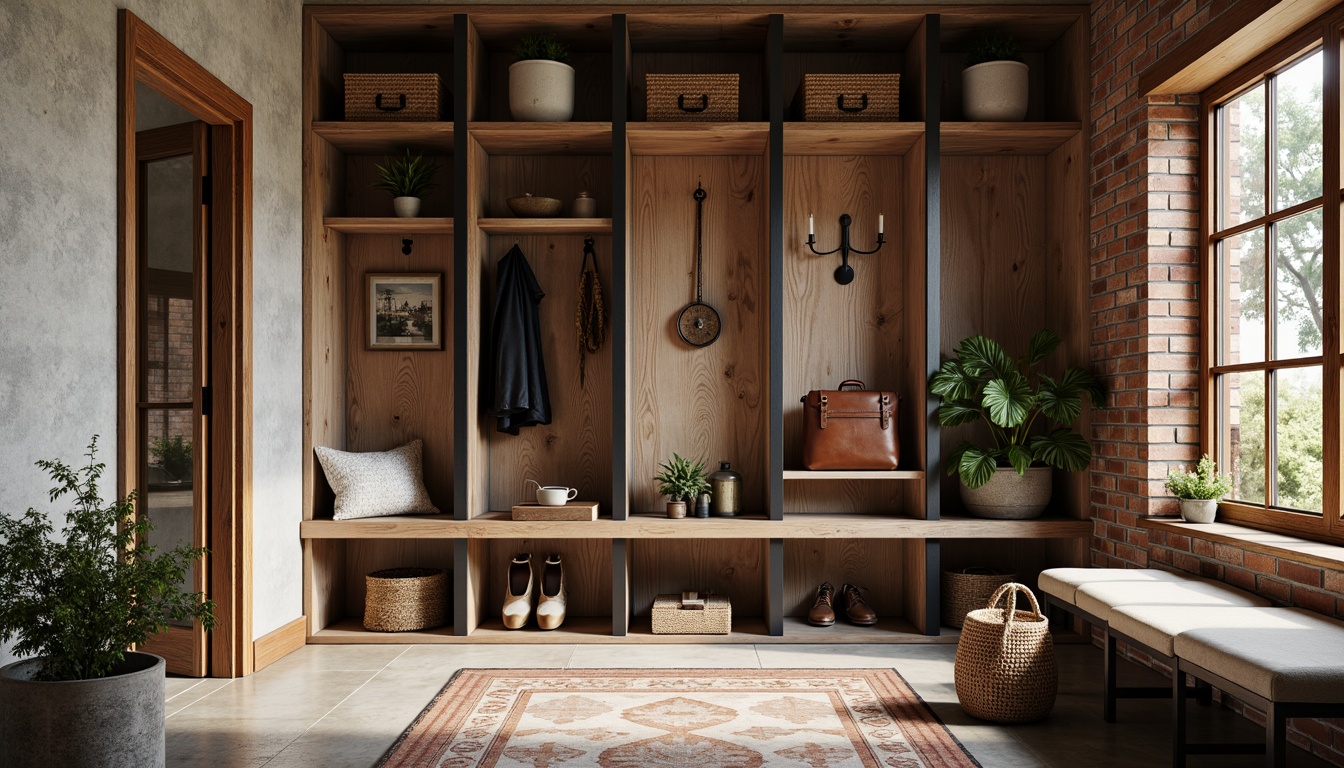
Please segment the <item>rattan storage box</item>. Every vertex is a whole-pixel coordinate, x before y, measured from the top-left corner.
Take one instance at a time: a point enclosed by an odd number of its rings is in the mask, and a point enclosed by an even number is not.
[[[654,121],[738,121],[739,74],[647,74],[646,79],[647,103],[647,120]]]
[[[366,597],[363,624],[367,630],[386,632],[415,631],[441,626],[449,622],[449,585],[446,570],[431,568],[396,568],[377,571],[366,575]]]
[[[442,105],[446,100],[439,74],[370,74],[348,73],[344,75],[345,87],[345,120],[350,121],[440,121],[442,114]]]
[[[803,121],[899,121],[899,74],[805,74],[795,98],[795,110]]]
[[[710,634],[725,635],[731,633],[731,605],[728,597],[717,595],[704,595],[705,607],[698,610],[681,608],[681,595],[675,594],[656,595],[652,609],[652,634]]]

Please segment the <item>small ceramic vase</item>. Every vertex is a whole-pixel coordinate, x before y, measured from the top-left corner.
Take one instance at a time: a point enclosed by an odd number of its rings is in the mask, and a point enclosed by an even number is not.
[[[595,199],[591,197],[585,191],[579,193],[578,197],[573,201],[572,208],[572,216],[575,218],[596,218],[597,214],[597,204]]]
[[[667,504],[667,514],[668,518],[677,519],[681,519],[687,517],[687,504],[683,501],[669,501]]]
[[[397,217],[408,218],[418,217],[419,212],[421,205],[421,199],[417,197],[402,196],[393,198],[393,204],[394,212]]]

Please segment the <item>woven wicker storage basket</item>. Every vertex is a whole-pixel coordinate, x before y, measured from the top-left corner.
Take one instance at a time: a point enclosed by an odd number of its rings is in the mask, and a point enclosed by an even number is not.
[[[346,73],[345,78],[345,120],[350,121],[437,121],[441,119],[441,106],[445,101],[442,83],[438,74],[366,74]]]
[[[653,634],[714,634],[725,635],[731,633],[731,604],[727,597],[716,595],[705,595],[705,607],[701,610],[681,609],[681,596],[677,594],[657,595],[653,604],[651,621]]]
[[[795,100],[795,109],[803,121],[899,121],[899,74],[805,74]]]
[[[652,121],[734,121],[738,120],[739,74],[647,74],[646,79],[647,101],[647,120]]]
[[[441,569],[423,568],[397,568],[373,572],[366,576],[366,593],[364,625],[367,630],[386,632],[414,631],[441,626],[448,623],[449,589],[447,572]]]
[[[999,587],[1006,583],[1016,581],[1016,574],[1003,570],[988,568],[968,568],[958,571],[944,570],[942,574],[941,591],[941,619],[943,624],[958,628],[962,627],[966,614],[972,610],[985,606],[989,599]]]
[[[1057,689],[1057,667],[1048,623],[1030,589],[1021,584],[1011,583],[1000,586],[988,603],[988,607],[972,611],[966,617],[956,652],[954,671],[955,688],[962,708],[972,716],[989,721],[1005,723],[1031,722],[1045,717],[1053,707]],[[1026,593],[1032,611],[1015,610],[1017,593]],[[997,607],[1002,602],[1007,608]]]

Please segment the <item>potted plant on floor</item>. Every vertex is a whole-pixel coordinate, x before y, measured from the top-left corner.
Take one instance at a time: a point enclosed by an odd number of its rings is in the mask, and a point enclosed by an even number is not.
[[[415,154],[407,147],[403,156],[388,159],[385,165],[375,165],[380,178],[373,187],[391,192],[393,199],[393,206],[396,217],[410,218],[418,217],[423,194],[437,185],[434,180],[439,167],[419,154]]]
[[[1180,501],[1181,516],[1187,523],[1212,523],[1216,517],[1218,501],[1233,489],[1231,479],[1217,473],[1216,463],[1206,454],[1199,461],[1193,473],[1178,469],[1170,471],[1164,487]]]
[[[567,64],[569,52],[567,47],[549,34],[540,33],[522,38],[515,51],[518,61],[509,67],[509,98],[510,110],[514,120],[555,122],[571,120],[574,109],[574,69]]]
[[[74,469],[59,461],[37,461],[56,483],[49,498],[74,497],[61,537],[56,540],[46,514],[30,508],[22,517],[0,517],[0,641],[14,641],[14,652],[23,659],[0,669],[0,764],[37,768],[78,765],[135,768],[164,765],[165,660],[155,655],[127,650],[166,628],[168,621],[198,620],[208,631],[213,625],[213,603],[180,589],[193,562],[206,552],[183,546],[158,556],[145,539],[152,526],[134,515],[133,496],[104,504],[96,487],[105,466],[96,462],[97,437],[89,444],[88,465]]]
[[[688,505],[693,503],[697,496],[710,491],[710,486],[704,475],[705,467],[703,462],[695,463],[674,453],[672,460],[660,465],[662,471],[653,478],[660,483],[658,493],[669,498],[667,505],[667,514],[669,518],[686,518]]]
[[[930,383],[930,391],[942,399],[936,414],[942,427],[953,427],[982,421],[987,425],[992,447],[963,442],[950,456],[946,473],[960,478],[962,500],[974,515],[997,519],[1027,519],[1041,515],[1051,496],[1051,467],[1073,472],[1087,469],[1093,455],[1087,440],[1069,428],[1080,416],[1085,396],[1097,407],[1103,406],[1102,386],[1088,370],[1069,366],[1057,380],[1036,369],[1060,345],[1060,337],[1048,330],[1041,330],[1031,338],[1026,356],[1014,361],[998,343],[979,335],[962,340],[955,358],[945,359]],[[1037,429],[1049,425],[1048,432]]]
[[[979,38],[967,55],[962,76],[964,118],[971,121],[1021,121],[1026,117],[1028,105],[1028,66],[1021,59],[1017,43],[1012,36],[1000,30],[991,30]]]

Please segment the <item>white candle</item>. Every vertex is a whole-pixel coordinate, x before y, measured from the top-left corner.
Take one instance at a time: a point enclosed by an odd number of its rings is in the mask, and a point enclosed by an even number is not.
[[[884,218],[883,214],[879,214],[878,231],[879,235],[884,234]]]
[[[809,223],[808,232],[809,236],[814,236],[814,222],[813,215],[809,214]]]

